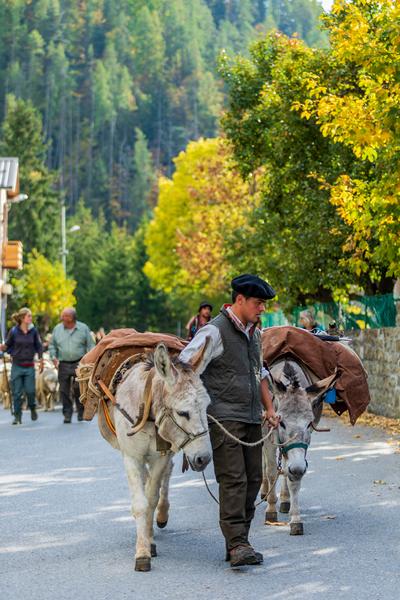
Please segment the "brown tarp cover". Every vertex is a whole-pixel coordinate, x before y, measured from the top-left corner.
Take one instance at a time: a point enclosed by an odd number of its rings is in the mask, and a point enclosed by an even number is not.
[[[98,409],[99,396],[104,396],[97,384],[99,378],[108,386],[116,370],[125,360],[139,354],[153,350],[162,341],[172,353],[181,351],[188,343],[176,336],[168,334],[147,332],[141,333],[133,329],[126,328],[113,330],[108,334],[90,351],[81,359],[77,372],[79,377],[83,376],[86,366],[91,374],[87,379],[80,381],[81,400],[84,405],[84,420],[91,420]]]
[[[288,326],[266,328],[262,333],[263,358],[267,366],[271,366],[276,360],[286,355],[290,355],[304,363],[320,380],[333,374],[336,368],[340,374],[335,385],[338,401],[331,405],[334,411],[339,415],[348,410],[350,422],[354,425],[359,416],[365,411],[370,401],[370,396],[367,381],[367,376],[360,359],[353,350],[339,342],[324,341],[307,331],[300,328]]]
[[[176,336],[169,334],[147,332],[143,333],[138,332],[134,329],[128,328],[113,330],[108,334],[91,350],[81,359],[81,364],[94,364],[102,355],[106,349],[113,349],[129,347],[154,348],[159,342],[164,342],[167,347],[179,351],[183,349],[187,342]]]

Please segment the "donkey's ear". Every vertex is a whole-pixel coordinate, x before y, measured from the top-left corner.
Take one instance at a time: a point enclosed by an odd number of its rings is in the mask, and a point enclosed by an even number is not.
[[[202,368],[204,359],[206,355],[207,351],[211,344],[211,337],[207,336],[203,345],[191,358],[189,363],[193,370],[201,373],[203,369]]]
[[[313,384],[309,386],[305,390],[308,394],[313,400],[321,396],[329,390],[332,386],[335,380],[338,378],[338,374],[336,370],[332,375]]]
[[[176,380],[176,370],[172,364],[168,351],[164,343],[158,344],[154,353],[154,363],[156,371],[165,382],[170,385],[174,384]]]
[[[277,392],[284,393],[287,391],[287,386],[279,379],[275,379],[271,373],[271,377],[273,388],[275,388]]]

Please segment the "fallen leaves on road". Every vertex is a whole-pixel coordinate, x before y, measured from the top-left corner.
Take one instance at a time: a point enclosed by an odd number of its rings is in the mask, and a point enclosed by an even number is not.
[[[266,525],[271,526],[285,526],[289,524],[286,522],[280,522],[278,521],[274,522],[266,520],[265,523]]]
[[[340,461],[345,460],[345,458],[340,456],[336,457],[335,456],[335,460]]]
[[[378,479],[380,480],[374,480],[373,483],[376,484],[382,485],[386,485],[386,481],[384,480]]]
[[[333,520],[337,518],[336,515],[324,515],[320,517],[322,518],[320,519],[329,520]]]
[[[386,417],[366,412],[357,419],[357,424],[365,425],[382,429],[389,434],[396,435],[400,435],[400,419]],[[329,417],[338,417],[332,409],[324,406],[323,415]],[[342,422],[351,427],[349,420],[348,413],[344,412],[339,418]]]

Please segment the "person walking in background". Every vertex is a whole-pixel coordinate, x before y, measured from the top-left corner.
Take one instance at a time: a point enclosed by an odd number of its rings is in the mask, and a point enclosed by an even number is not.
[[[84,323],[77,320],[75,308],[65,308],[61,314],[61,322],[54,328],[49,346],[50,357],[53,361],[54,365],[58,368],[58,376],[60,388],[60,395],[63,407],[64,423],[71,423],[73,411],[73,404],[71,398],[71,388],[76,407],[78,421],[83,421],[83,406],[79,399],[79,385],[76,379],[76,369],[81,358],[85,354],[95,346],[89,327]]]
[[[202,302],[199,306],[198,313],[192,317],[186,326],[187,332],[187,338],[189,341],[192,340],[195,335],[200,328],[206,325],[210,321],[212,317],[211,315],[213,308],[211,304],[207,302]]]
[[[305,310],[300,313],[299,317],[299,325],[300,327],[309,331],[315,333],[323,331],[321,327],[316,321],[313,312],[310,310]]]
[[[13,402],[14,416],[13,424],[17,425],[22,423],[22,407],[25,393],[30,411],[32,421],[36,421],[38,417],[36,409],[35,386],[35,374],[34,355],[38,354],[40,362],[40,371],[43,371],[43,349],[41,340],[38,332],[32,322],[32,313],[28,308],[24,307],[11,316],[16,325],[10,329],[5,343],[0,346],[0,349],[9,353],[12,357],[11,378],[11,389]]]

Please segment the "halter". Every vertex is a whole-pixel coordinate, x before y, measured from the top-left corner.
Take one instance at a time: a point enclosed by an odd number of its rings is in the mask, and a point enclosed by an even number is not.
[[[173,414],[173,411],[169,408],[166,407],[162,409],[162,413],[160,419],[157,424],[158,431],[160,431],[162,425],[168,418],[180,432],[183,432],[186,437],[182,443],[178,445],[174,441],[168,440],[170,443],[175,445],[181,450],[189,444],[199,438],[204,436],[208,434],[208,428],[197,434],[195,434],[188,431],[177,422]]]
[[[287,455],[289,451],[295,448],[300,448],[305,450],[306,454],[309,446],[310,445],[304,442],[295,442],[290,444],[282,446],[281,449],[282,454]]]

